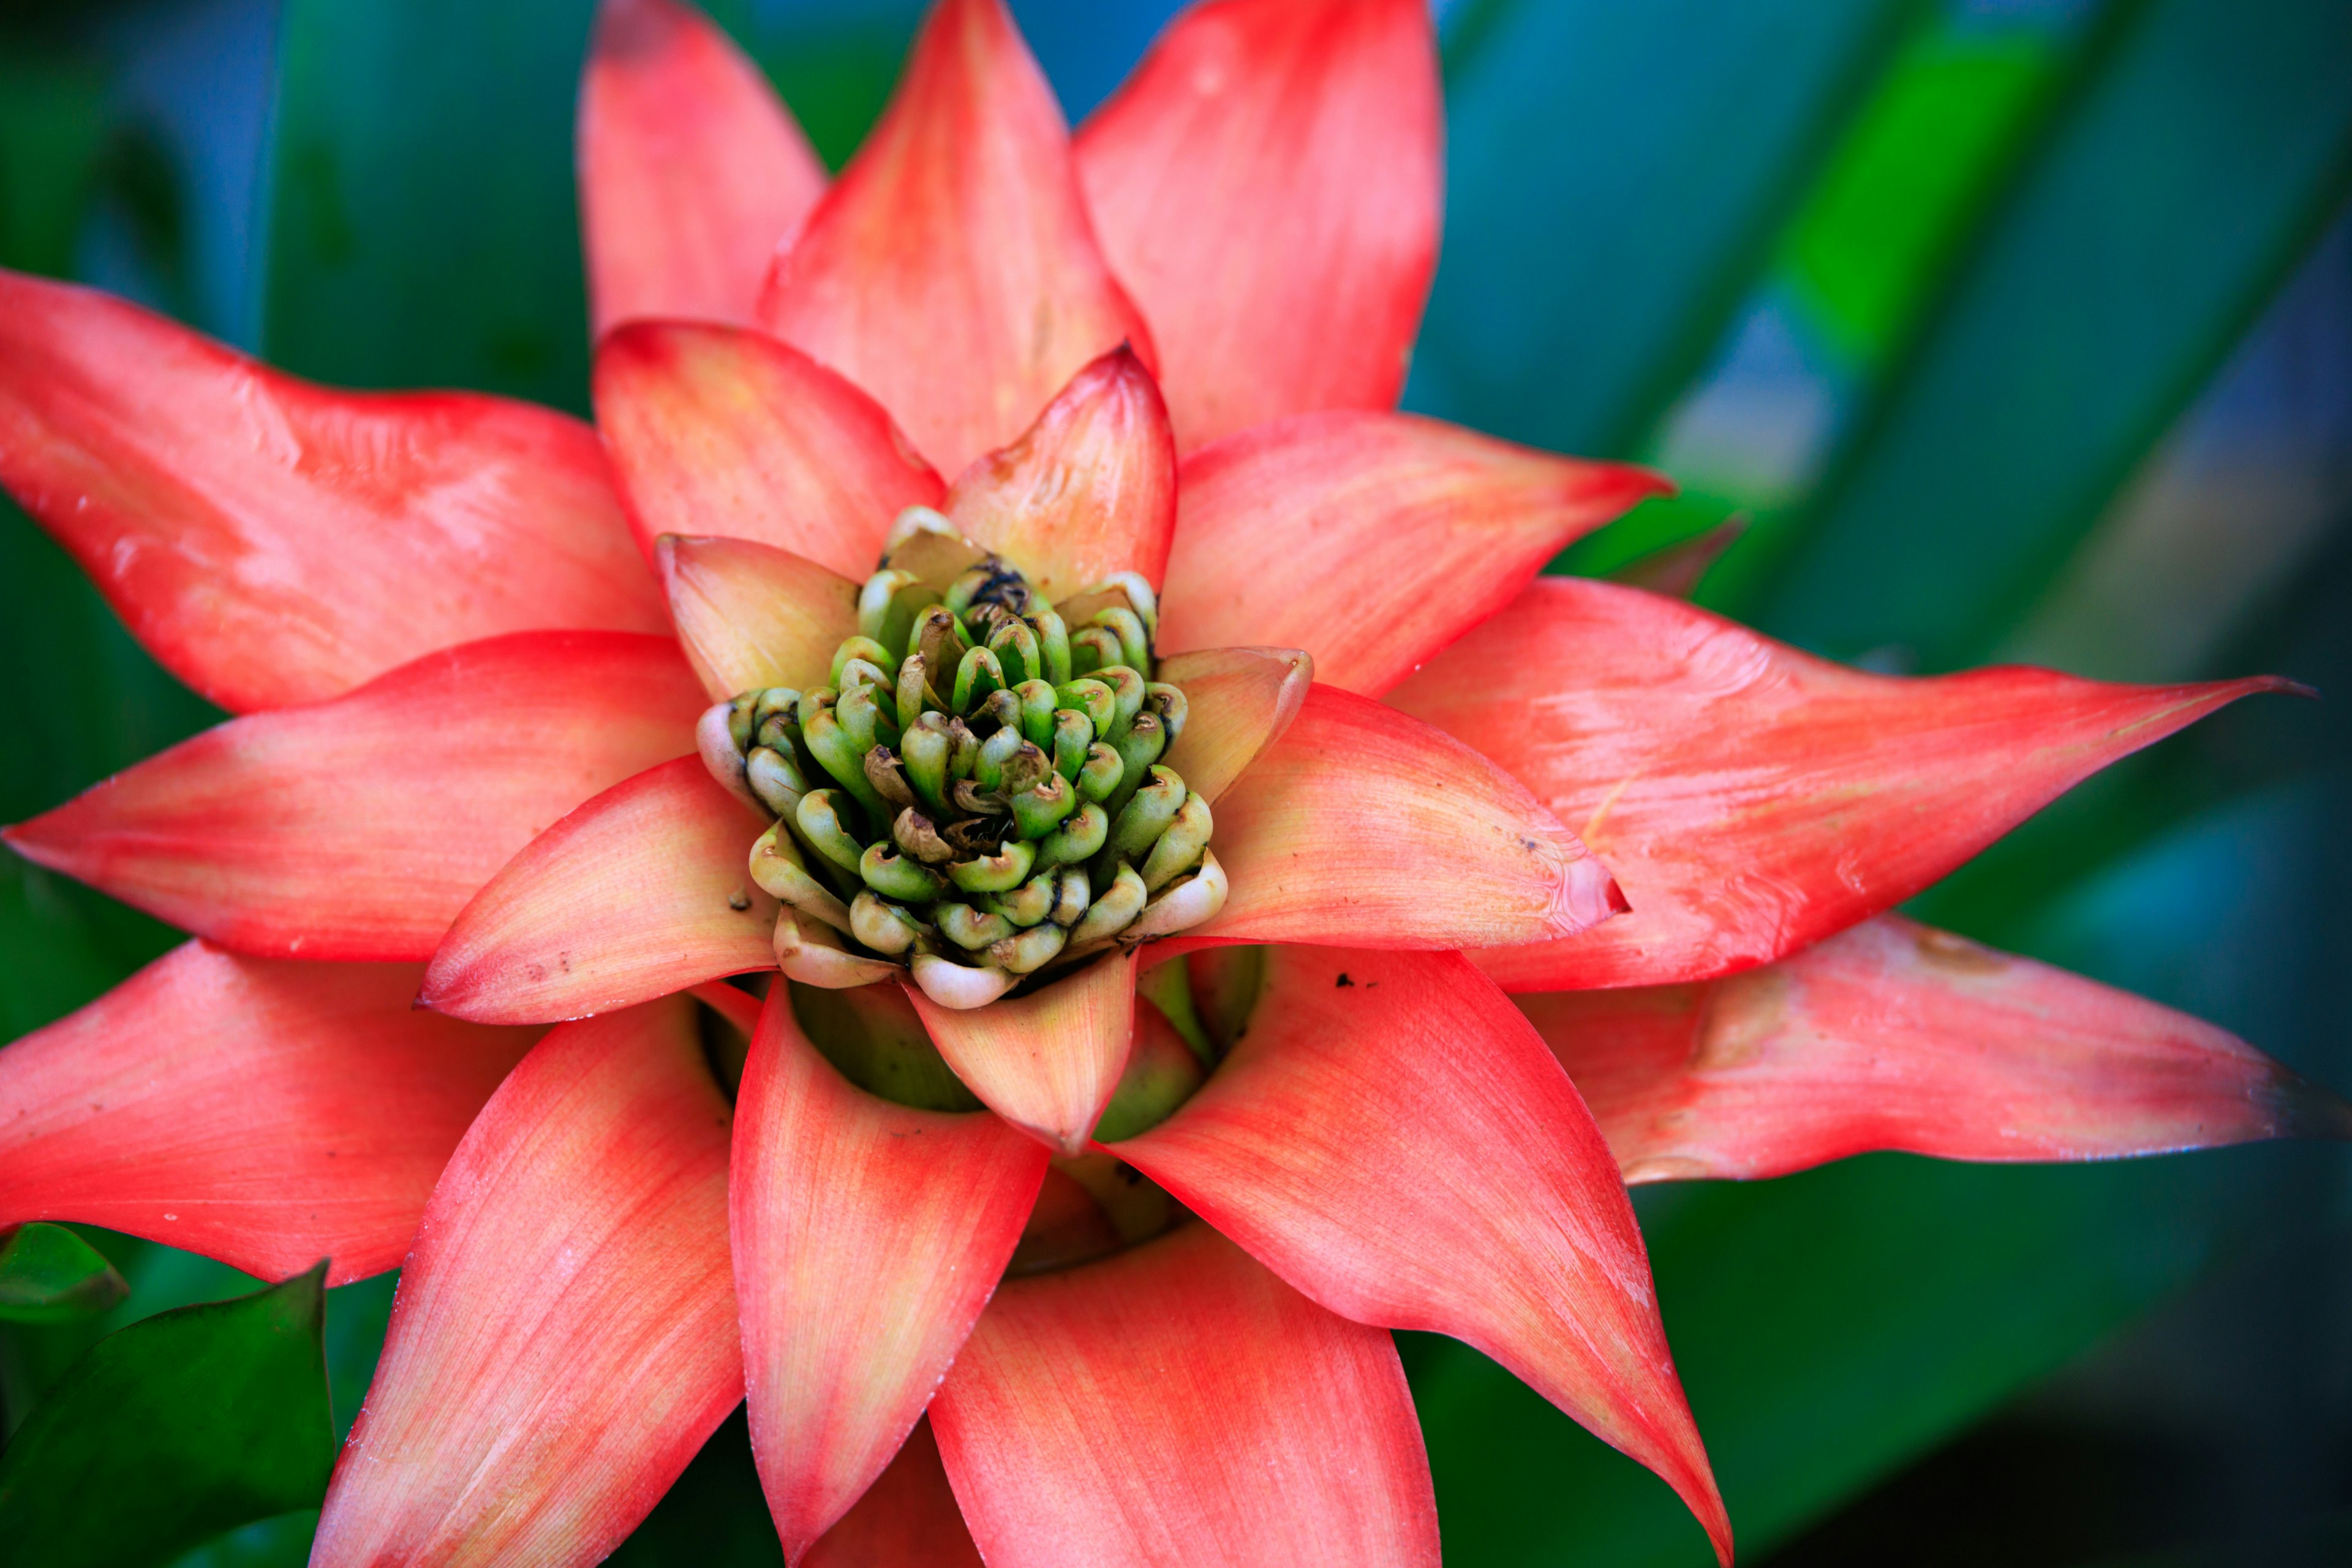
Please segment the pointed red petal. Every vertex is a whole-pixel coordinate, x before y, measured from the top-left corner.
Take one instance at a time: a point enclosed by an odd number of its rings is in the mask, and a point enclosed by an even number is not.
[[[1708,984],[1528,995],[1518,1002],[1586,1096],[1629,1181],[1773,1176],[1859,1152],[1892,1149],[1974,1162],[2074,1160],[2155,1153],[2285,1136],[2352,1136],[2352,1109],[2221,1029],[2126,993],[1888,914],[1841,933],[1780,963]]]
[[[1268,952],[1265,989],[1240,1043],[1209,1082],[1166,1123],[1111,1148],[1325,1307],[1360,1322],[1446,1332],[1476,1346],[1613,1445],[1655,1470],[1685,1500],[1729,1563],[1729,1528],[1658,1320],[1644,1247],[1613,1159],[1576,1090],[1508,1000],[1459,956],[1283,947]]]
[[[1317,683],[1283,738],[1266,749],[1216,807],[1213,845],[1232,889],[1223,911],[1188,934],[1244,942],[1344,942],[1382,947],[1447,949],[1534,942],[1586,930],[1623,907],[1607,870],[1525,789],[1475,752],[1380,703]]]
[[[1077,139],[1078,166],[1105,252],[1154,327],[1180,438],[1186,450],[1266,420],[1309,409],[1394,405],[1435,263],[1442,188],[1442,124],[1435,45],[1428,5],[1413,0],[1224,0],[1189,8],[1168,30],[1124,89],[1086,124]]]
[[[1137,572],[1157,588],[1165,573],[1177,509],[1174,444],[1159,389],[1132,351],[1123,346],[1087,365],[1057,395],[1018,441],[973,463],[955,480],[944,508],[968,539],[1007,558],[1049,599],[1062,599],[1122,571]]]
[[[934,1401],[932,1419],[942,1458],[972,1535],[992,1568],[1094,1568],[1171,1563],[1436,1565],[1438,1533],[1426,1458],[1407,1387],[1389,1336],[1331,1315],[1293,1290],[1204,1226],[1193,1225],[1099,1263],[1005,1284]]]
[[[381,1363],[327,1494],[310,1563],[323,1568],[457,1561],[581,1564],[599,1562],[636,1525],[742,1395],[743,1382],[727,1240],[728,1107],[705,1063],[689,998],[682,997],[551,1031],[483,1109],[435,1191],[401,1281]]]
[[[737,1287],[741,1307],[753,1448],[788,1562],[842,1518],[890,1462],[976,1321],[1012,1255],[1046,1167],[1046,1152],[992,1115],[940,1113],[894,1105],[848,1083],[803,1036],[792,1013],[787,985],[774,985],[763,1008],[739,1098],[730,1200]]]
[[[468,394],[366,395],[329,390],[287,376],[127,303],[88,290],[0,271],[0,483],[76,557],[147,648],[202,694],[236,711],[331,698],[429,651],[519,629],[563,626],[665,631],[657,594],[632,552],[602,453],[588,427],[544,408]]]
[[[593,374],[598,423],[629,499],[632,522],[649,554],[657,534],[724,535],[766,542],[861,580],[873,570],[892,520],[907,506],[938,504],[944,486],[870,396],[797,350],[759,333],[701,324],[638,321],[619,328],[599,345]]]
[[[1177,542],[1170,561],[1159,642],[1169,651],[1245,642],[1302,647],[1314,655],[1318,680],[1376,696],[1510,601],[1545,563],[1572,541],[1670,486],[1642,469],[1559,458],[1428,420],[1391,414],[1338,413],[1295,417],[1224,440],[1185,461]]]
[[[1129,342],[1149,355],[1147,331],[1097,250],[1058,106],[1000,0],[942,0],[919,34],[886,115],[772,272],[759,314],[769,329],[852,378],[890,407],[925,454],[949,473],[1013,439],[1087,362]]]
[[[905,987],[950,1069],[992,1110],[1039,1141],[1066,1153],[1082,1152],[1120,1078],[1133,1037],[1135,953],[1110,954],[1026,996],[966,1010],[941,1007],[911,984]]]
[[[964,1524],[940,1460],[929,1420],[920,1421],[884,1473],[842,1520],[802,1560],[801,1568],[982,1568],[982,1561]]]
[[[1524,782],[1616,871],[1633,912],[1572,942],[1484,955],[1478,961],[1509,990],[1549,990],[1672,983],[1708,978],[1769,962],[1881,911],[1940,878],[2083,777],[2247,693],[2287,687],[2276,679],[2165,687],[2113,686],[2014,666],[1922,679],[1879,676],[1818,660],[1678,600],[1607,583],[1548,577],[1397,689],[1391,701],[1472,745]]]
[[[543,1022],[604,1012],[658,997],[711,979],[772,967],[772,934],[778,905],[749,879],[748,852],[769,821],[712,780],[698,757],[682,757],[646,771],[583,804],[519,853],[464,909],[432,959],[419,999],[425,1005],[480,1022]]]
[[[750,689],[779,686],[807,688],[826,684],[832,657],[841,642],[857,632],[857,583],[813,562],[772,547],[740,539],[663,535],[656,555],[681,644],[709,697],[724,699]]]
[[[89,883],[177,925],[245,952],[318,960],[421,961],[430,955],[459,910],[509,858],[579,801],[691,745],[694,718],[704,700],[670,639],[612,632],[520,633],[432,654],[331,702],[238,718],[130,769],[64,805],[0,835],[25,858]]]
[[[1176,655],[1160,662],[1159,678],[1181,689],[1189,704],[1185,731],[1160,759],[1193,790],[1213,803],[1240,777],[1262,752],[1286,733],[1304,706],[1314,679],[1314,661],[1300,649],[1228,647]]]
[[[533,1031],[485,1028],[414,1010],[415,966],[300,963],[244,958],[191,942],[73,1015],[0,1049],[0,1227],[38,1218],[100,1225],[215,1258],[259,1279],[285,1279],[329,1257],[332,1285],[394,1268],[407,1250],[436,1177],[481,1105],[536,1037]]]
[[[577,126],[580,197],[593,329],[598,335],[625,318],[664,316],[748,322],[775,248],[821,197],[826,183],[824,168],[767,80],[720,30],[691,7],[670,0],[603,0],[583,81]]]

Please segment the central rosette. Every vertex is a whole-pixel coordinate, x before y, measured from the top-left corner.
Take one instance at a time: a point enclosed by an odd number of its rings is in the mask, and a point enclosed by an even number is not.
[[[778,819],[751,854],[751,877],[780,901],[779,949],[815,942],[908,965],[927,994],[946,1006],[981,1005],[1035,973],[1206,920],[1224,902],[1225,879],[1209,848],[1213,824],[1208,802],[1160,760],[1188,721],[1184,691],[1155,676],[1156,596],[1141,576],[1122,573],[1053,605],[1009,563],[965,539],[939,512],[915,507],[900,516],[857,600],[857,632],[835,649],[825,686],[745,690],[707,714],[700,743],[714,773],[751,795]]]

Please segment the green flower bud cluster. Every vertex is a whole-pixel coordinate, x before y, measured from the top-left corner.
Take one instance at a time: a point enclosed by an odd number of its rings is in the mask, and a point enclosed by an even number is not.
[[[858,630],[835,649],[825,686],[745,691],[727,706],[727,731],[751,791],[779,820],[752,853],[752,875],[787,906],[846,931],[867,953],[904,961],[923,953],[1020,976],[1128,935],[1161,934],[1208,912],[1198,897],[1137,928],[1148,906],[1203,871],[1213,830],[1209,804],[1159,760],[1183,731],[1188,703],[1178,687],[1151,679],[1156,605],[1147,584],[1129,576],[1088,590],[1056,608],[1008,563],[963,540],[937,514],[916,509],[893,530],[891,546],[858,596]]]

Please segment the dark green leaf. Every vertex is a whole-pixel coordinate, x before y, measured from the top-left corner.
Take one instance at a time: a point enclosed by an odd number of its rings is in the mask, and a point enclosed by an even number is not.
[[[110,1263],[73,1232],[55,1224],[31,1223],[0,1233],[0,1321],[59,1323],[108,1311],[126,1296],[128,1287]]]
[[[153,1563],[234,1525],[316,1505],[322,1496],[336,1448],[320,1341],[325,1264],[307,1274],[235,1300],[184,1308],[133,1325],[94,1346],[31,1415],[0,1458],[0,1541],[47,1568]]]
[[[2200,386],[2334,208],[2352,168],[2352,35],[2339,7],[2279,0],[2154,0],[2140,9],[2006,207],[1876,416],[1867,422],[1830,485],[1801,552],[1759,604],[1767,628],[1839,653],[1896,647],[1927,668],[1976,658],[2047,578],[2135,464]]]
[[[1648,5],[1488,0],[1454,30],[1448,55],[1448,217],[1440,267],[1408,398],[1419,409],[1538,445],[1592,455],[1627,452],[1717,343],[1727,316],[1748,291],[1820,155],[1918,7],[1907,0],[1681,0]]]

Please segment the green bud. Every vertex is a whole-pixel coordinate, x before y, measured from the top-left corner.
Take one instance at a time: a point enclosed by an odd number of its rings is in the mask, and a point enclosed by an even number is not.
[[[790,817],[811,785],[796,760],[767,746],[755,746],[746,761],[746,777],[752,790],[767,808],[781,819]]]
[[[1126,862],[1142,861],[1184,805],[1190,794],[1180,775],[1165,766],[1152,766],[1148,778],[1122,807],[1113,821],[1105,855],[1111,858]]]
[[[1126,731],[1111,742],[1121,758],[1123,780],[1139,787],[1149,770],[1165,750],[1166,733],[1158,715],[1148,711],[1137,714]],[[1106,804],[1115,813],[1126,804],[1122,793],[1116,790]]]
[[[974,776],[981,741],[961,718],[950,718],[948,731],[951,743],[950,773],[952,777],[968,780]]]
[[[993,653],[985,647],[974,647],[963,655],[957,667],[951,700],[952,709],[959,713],[969,712],[991,692],[1002,689],[1005,684],[1003,667]]]
[[[1181,738],[1188,712],[1189,704],[1184,693],[1176,686],[1156,681],[1148,685],[1145,709],[1160,717],[1165,731],[1167,743],[1172,745]]]
[[[883,897],[907,903],[929,902],[945,889],[946,882],[939,874],[918,861],[899,854],[893,844],[879,841],[864,849],[857,868],[866,886]]]
[[[1091,903],[1091,890],[1088,878],[1083,868],[1075,865],[1064,867],[1056,872],[1056,898],[1050,918],[1057,924],[1066,927],[1075,925],[1087,912]]]
[[[1026,928],[1037,925],[1046,920],[1053,910],[1057,892],[1056,877],[1049,871],[1039,875],[1012,890],[984,898],[982,906],[987,911],[1002,915],[1017,927]]]
[[[1093,726],[1084,714],[1072,709],[1056,709],[1050,717],[1049,737],[1036,743],[1051,748],[1055,772],[1075,783],[1094,738]]]
[[[1057,698],[1054,687],[1040,679],[1031,679],[1019,683],[1012,691],[1020,703],[1019,728],[1027,740],[1043,748],[1050,749],[1054,743]]]
[[[798,726],[804,738],[808,728],[819,712],[829,710],[835,707],[838,699],[838,691],[832,686],[809,689],[802,693],[797,708]]]
[[[753,710],[753,731],[755,740],[765,733],[771,722],[780,717],[788,718],[796,731],[800,692],[790,688],[770,688],[758,691]],[[773,741],[760,741],[760,743],[773,745]]]
[[[1115,661],[1142,672],[1150,668],[1150,652],[1149,639],[1141,619],[1129,608],[1106,608],[1090,616],[1087,626],[1110,630],[1117,638],[1120,648],[1120,657]]]
[[[1102,806],[1090,802],[1082,805],[1058,826],[1037,841],[1039,865],[1049,867],[1081,865],[1101,850],[1108,834],[1109,818]]]
[[[927,932],[908,910],[882,899],[870,890],[858,892],[850,906],[850,931],[861,943],[876,952],[893,956],[907,952]]]
[[[879,644],[890,646],[887,626],[893,599],[899,590],[917,585],[919,581],[912,572],[895,569],[884,569],[872,574],[861,587],[857,603],[858,634]]]
[[[859,746],[830,709],[822,709],[803,729],[803,736],[825,773],[878,820],[887,820],[889,813],[864,773],[864,755],[870,746]]]
[[[1102,681],[1089,677],[1063,683],[1055,689],[1058,706],[1076,710],[1085,715],[1097,736],[1105,734],[1116,720],[1118,708],[1117,699],[1110,687]]]
[[[847,907],[809,871],[798,845],[781,822],[772,826],[755,843],[749,857],[749,872],[753,881],[780,902],[841,929],[850,929],[850,912]]]
[[[1149,896],[1139,873],[1123,862],[1119,864],[1108,888],[1093,900],[1090,908],[1071,931],[1070,941],[1075,947],[1112,938],[1132,922],[1142,910]]]
[[[1209,805],[1200,794],[1189,792],[1181,808],[1153,845],[1148,858],[1139,869],[1148,891],[1155,892],[1199,863],[1211,837],[1213,825]]]
[[[1026,742],[1017,729],[1001,729],[981,742],[971,774],[972,781],[978,787],[988,790],[1003,789],[1003,766]]]
[[[760,693],[756,691],[747,691],[731,699],[728,717],[728,732],[739,754],[749,751],[756,731],[755,714]]]
[[[1042,838],[1073,813],[1077,805],[1077,795],[1071,784],[1046,767],[1042,782],[1010,796],[1009,803],[1020,837],[1025,840]],[[1033,747],[1028,750],[1044,766],[1044,756]]]
[[[1024,740],[1013,749],[1003,766],[998,788],[1008,798],[1026,791],[1033,790],[1050,778],[1058,778],[1046,753]]]
[[[857,873],[863,847],[845,822],[847,801],[840,791],[822,789],[807,793],[799,803],[793,820],[802,840],[844,871]]]
[[[913,633],[914,650],[922,654],[928,668],[940,678],[956,668],[971,643],[955,616],[944,607],[936,605],[923,611],[915,623]]]
[[[1016,619],[1007,619],[988,638],[988,646],[998,657],[1008,684],[1015,684],[1042,675],[1043,664],[1035,634],[1026,624]]]
[[[908,782],[919,803],[934,818],[944,817],[950,811],[947,793],[950,756],[952,744],[946,728],[934,728],[919,721],[903,731],[899,751]]]
[[[1116,744],[1119,737],[1141,710],[1148,694],[1149,683],[1134,669],[1124,665],[1113,665],[1097,671],[1095,679],[1106,685],[1114,694],[1115,713],[1108,726],[1097,725],[1098,732]]]
[[[860,754],[876,744],[895,745],[900,735],[894,718],[883,710],[882,700],[888,692],[887,686],[878,689],[856,685],[842,693],[833,711],[839,723],[859,749]]]
[[[949,875],[955,886],[970,893],[1005,892],[1027,879],[1034,866],[1037,852],[1032,844],[1017,839],[1005,843],[997,854],[955,862],[949,868]]]
[[[836,647],[831,663],[829,681],[838,690],[846,691],[850,683],[847,679],[849,666],[855,661],[863,661],[873,672],[870,679],[887,688],[892,684],[890,678],[884,672],[896,667],[898,658],[874,638],[860,636],[847,638]]]
[[[1030,620],[1037,634],[1044,668],[1043,679],[1057,687],[1073,679],[1068,629],[1063,616],[1040,600],[1033,608]]]
[[[1087,749],[1087,757],[1075,782],[1081,799],[1089,802],[1105,802],[1118,792],[1126,776],[1125,767],[1117,752],[1106,743],[1096,742]]]
[[[943,901],[934,906],[933,917],[942,935],[957,946],[975,953],[1013,934],[1016,927],[1002,913],[982,911],[961,902]]]
[[[1090,675],[1105,668],[1119,665],[1125,656],[1125,651],[1115,632],[1101,626],[1085,626],[1072,633],[1070,639],[1073,671],[1079,676]]]
[[[983,790],[968,779],[956,779],[951,782],[950,789],[950,801],[957,811],[972,816],[1003,816],[1009,811],[1003,795],[997,792]]]
[[[1043,966],[1061,951],[1069,936],[1063,927],[1049,923],[1042,923],[994,942],[987,951],[992,963],[1014,974],[1029,973]]]
[[[987,694],[971,721],[977,732],[988,732],[995,729],[1012,729],[1017,731],[1021,728],[1022,708],[1018,694],[1009,688]]]
[[[894,690],[896,716],[902,732],[913,727],[930,705],[927,667],[920,653],[910,653],[900,663]]]

